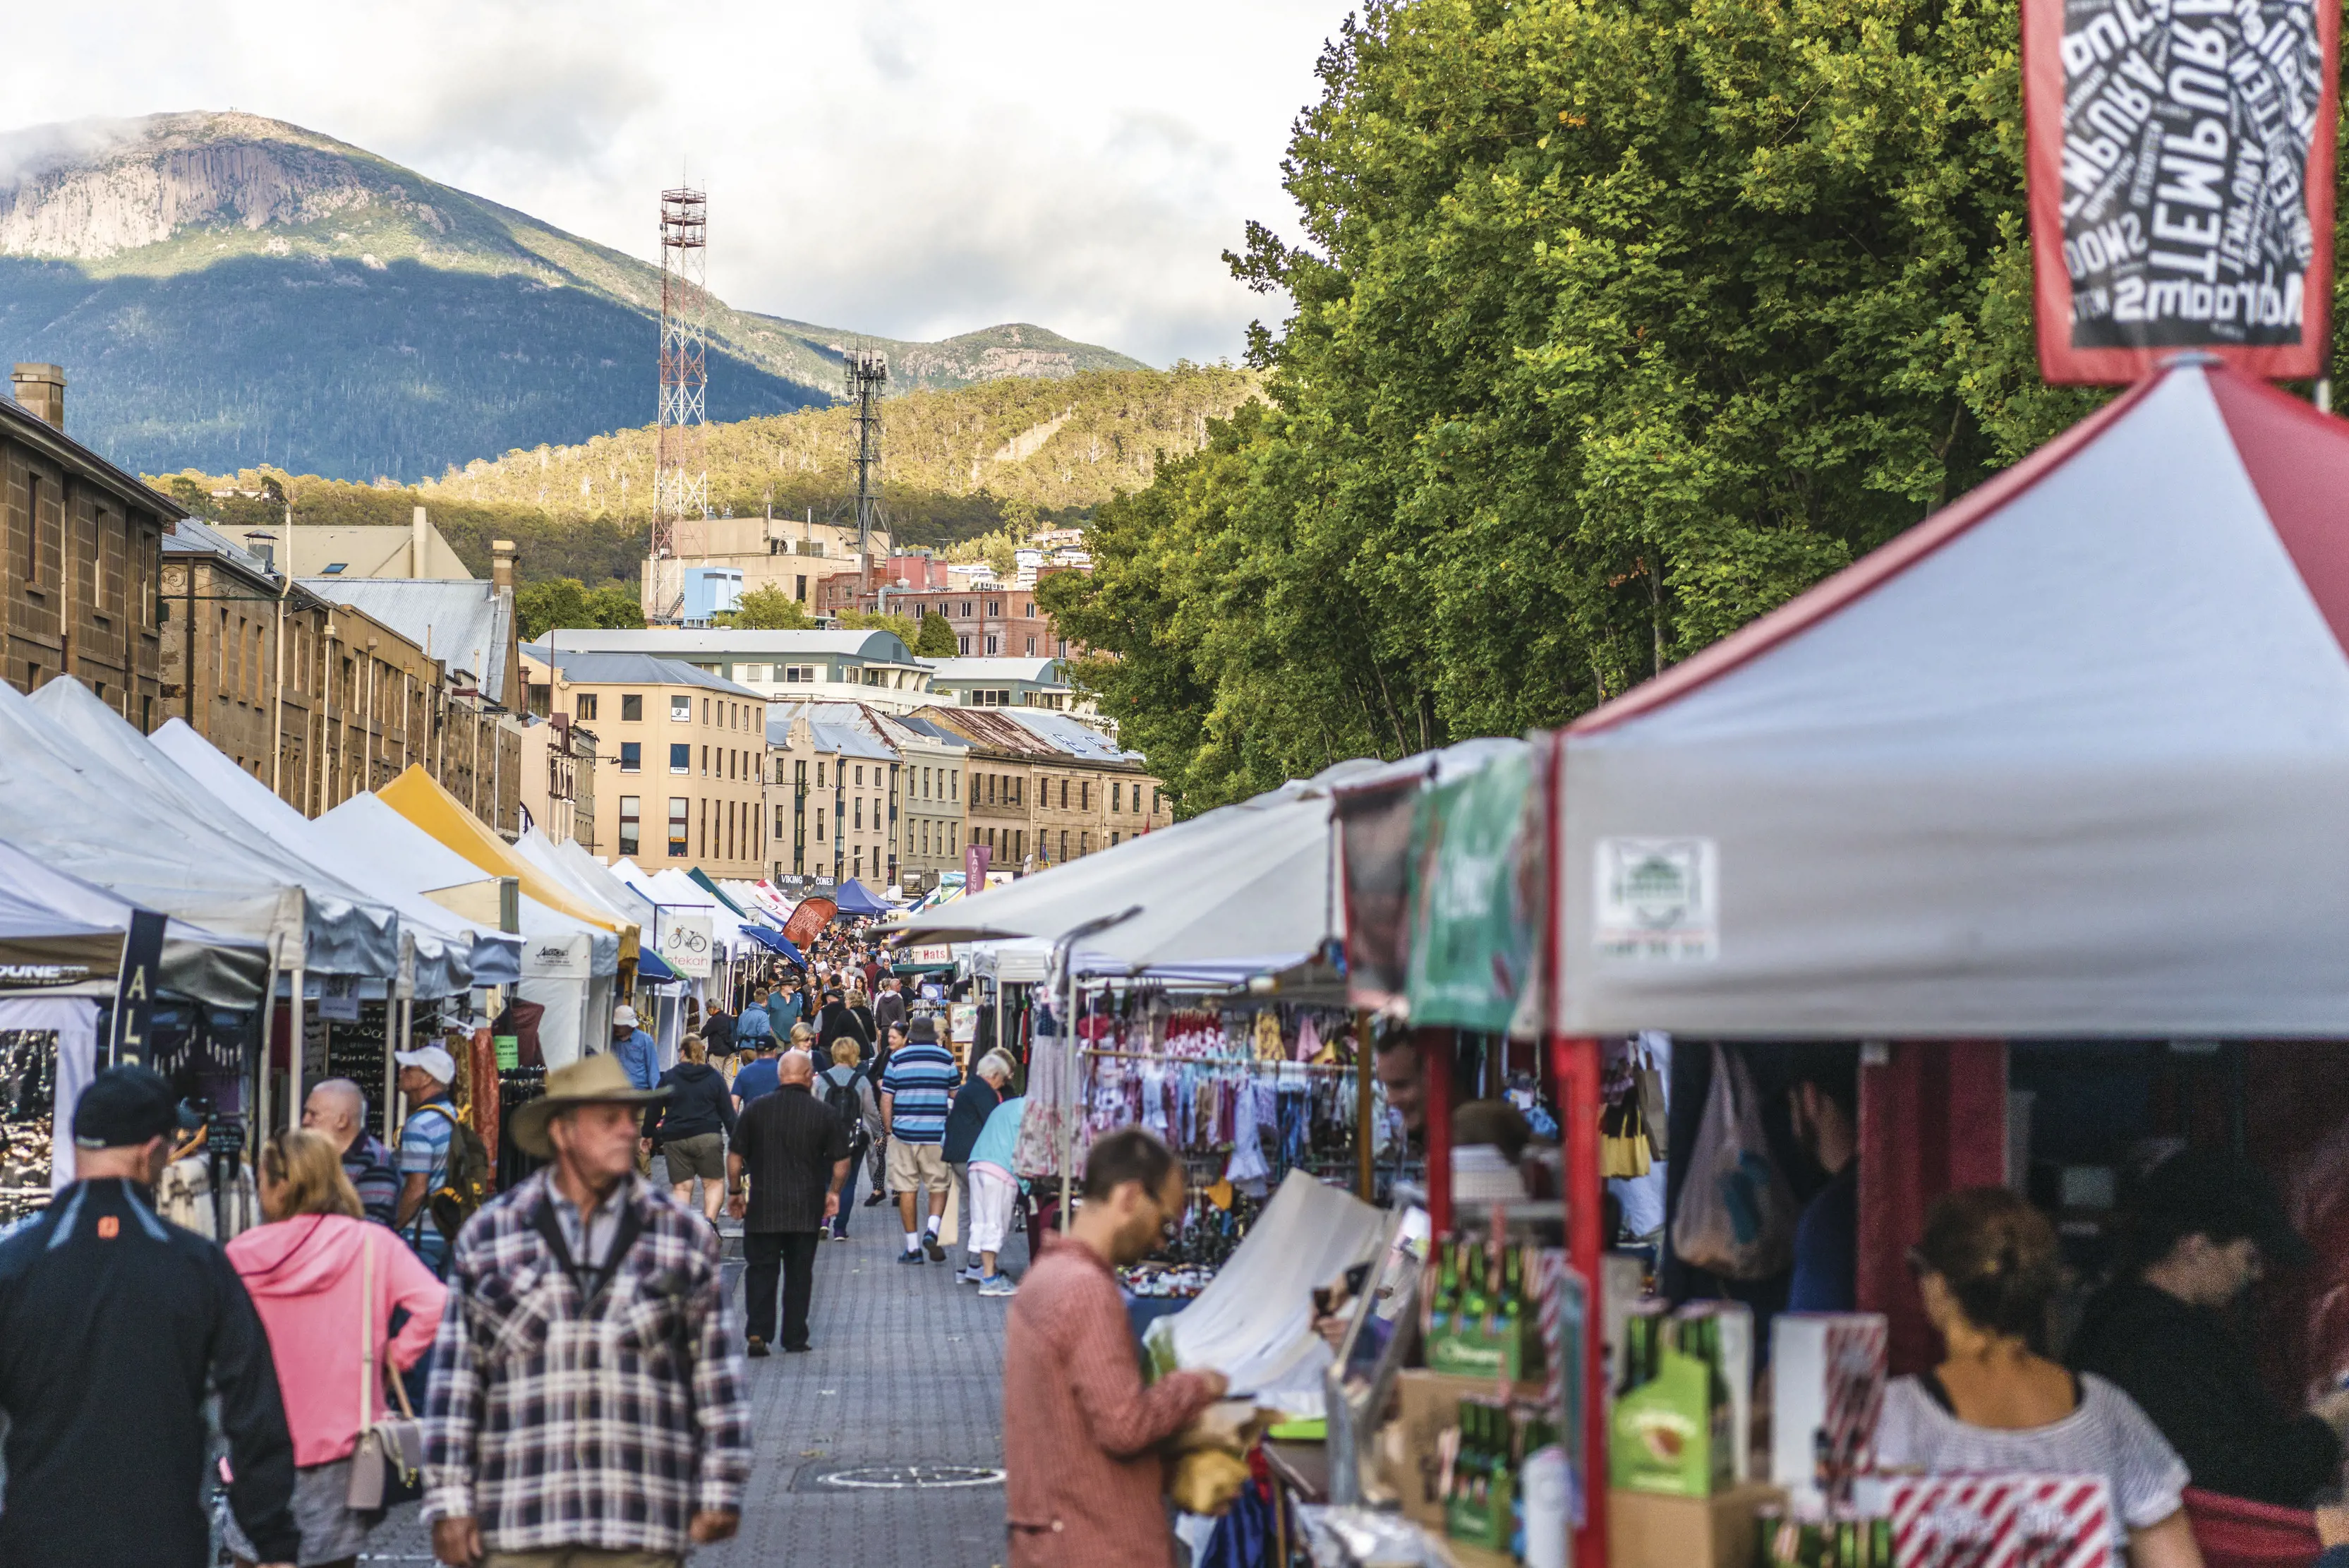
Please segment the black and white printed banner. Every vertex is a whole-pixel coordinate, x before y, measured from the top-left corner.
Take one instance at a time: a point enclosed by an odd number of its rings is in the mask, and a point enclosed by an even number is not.
[[[2206,349],[2260,377],[2293,379],[2321,374],[2331,290],[2337,6],[2314,0],[2023,0],[2023,55],[2037,335],[2042,370],[2051,383],[2131,382],[2179,349]]]

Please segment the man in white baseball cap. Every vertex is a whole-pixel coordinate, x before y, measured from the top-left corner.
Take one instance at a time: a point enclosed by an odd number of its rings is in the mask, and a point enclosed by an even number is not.
[[[437,1276],[445,1271],[449,1242],[432,1219],[429,1199],[443,1184],[458,1113],[448,1096],[458,1075],[454,1057],[438,1044],[394,1053],[398,1070],[397,1085],[409,1102],[409,1111],[400,1131],[396,1164],[401,1181],[395,1227]]]

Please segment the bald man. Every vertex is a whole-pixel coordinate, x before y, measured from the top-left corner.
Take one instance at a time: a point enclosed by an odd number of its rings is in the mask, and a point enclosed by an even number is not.
[[[343,1167],[361,1199],[367,1218],[388,1227],[395,1224],[401,1184],[388,1151],[366,1128],[367,1107],[365,1094],[351,1079],[324,1079],[314,1086],[303,1106],[302,1126],[332,1140],[340,1151]]]
[[[824,1226],[839,1213],[839,1196],[850,1169],[849,1129],[826,1104],[811,1092],[815,1070],[809,1053],[792,1049],[778,1059],[779,1089],[749,1102],[739,1119],[728,1161],[730,1212],[743,1220],[748,1355],[766,1356],[776,1329],[776,1296],[779,1276],[782,1290],[781,1346],[787,1353],[807,1352],[813,1262]]]

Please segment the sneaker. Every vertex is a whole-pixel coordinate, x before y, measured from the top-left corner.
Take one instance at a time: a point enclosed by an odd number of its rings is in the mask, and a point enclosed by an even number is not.
[[[873,1207],[880,1204],[887,1200],[889,1195],[880,1192],[874,1192],[863,1200],[863,1207]]]
[[[901,1264],[919,1265],[925,1262],[923,1254],[920,1251],[902,1252],[896,1261]]]
[[[832,1240],[838,1241],[844,1241],[849,1239],[848,1233],[843,1226],[836,1226],[828,1232]]]
[[[934,1262],[943,1262],[947,1261],[947,1254],[944,1247],[934,1234],[925,1236],[923,1248],[930,1261]]]
[[[1008,1274],[999,1272],[985,1277],[978,1282],[978,1294],[983,1297],[1007,1297],[1015,1294],[1017,1287],[1013,1279]]]
[[[754,1358],[766,1357],[770,1353],[768,1345],[762,1338],[752,1336],[748,1339],[747,1349],[748,1355]]]
[[[980,1283],[986,1276],[982,1269],[976,1263],[962,1268],[956,1276],[958,1282]]]

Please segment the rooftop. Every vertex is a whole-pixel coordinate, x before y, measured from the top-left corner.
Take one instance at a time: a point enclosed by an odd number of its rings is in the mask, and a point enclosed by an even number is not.
[[[769,708],[768,744],[788,747],[792,722],[801,717],[806,718],[813,748],[824,753],[885,761],[895,760],[896,753],[885,741],[860,704],[807,702],[783,709]]]
[[[156,512],[168,520],[184,518],[185,510],[169,496],[155,490],[16,401],[14,398],[0,391],[0,425],[14,438],[47,452],[81,470],[83,477],[98,481],[129,504]]]
[[[493,697],[505,690],[505,664],[512,599],[497,595],[492,583],[476,579],[347,579],[338,576],[302,577],[300,585],[329,602],[348,605],[403,635],[451,670],[465,670],[475,676],[480,691]]]
[[[1071,758],[1102,764],[1141,767],[1144,760],[1140,753],[1124,752],[1073,717],[1047,711],[939,706],[916,711],[916,718],[936,716],[931,722],[958,732],[981,746],[1030,759]]]
[[[531,659],[558,670],[565,679],[574,683],[691,686],[755,701],[766,701],[763,694],[710,674],[681,660],[656,658],[646,654],[581,651],[561,647],[551,651],[545,643],[523,645],[523,652]]]
[[[733,630],[725,628],[563,629],[561,641],[588,651],[647,653],[665,658],[749,656],[761,657],[833,654],[860,658],[869,661],[912,665],[916,663],[904,641],[886,630]]]
[[[1053,658],[999,657],[956,657],[923,660],[933,671],[933,687],[941,682],[1015,681],[1050,686],[1066,686],[1059,659]]]

